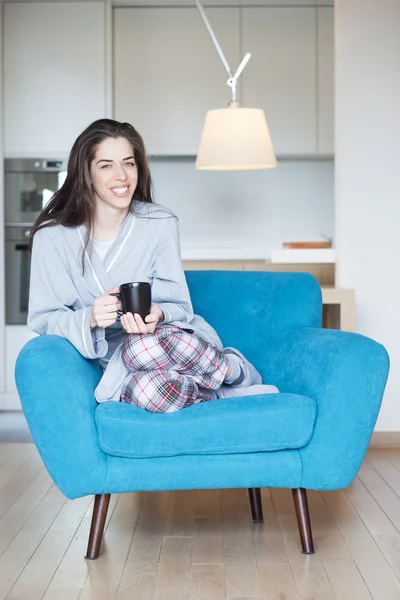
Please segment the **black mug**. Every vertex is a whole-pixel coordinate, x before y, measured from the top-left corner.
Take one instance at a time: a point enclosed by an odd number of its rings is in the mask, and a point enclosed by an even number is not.
[[[122,306],[122,310],[117,311],[119,315],[129,312],[133,314],[139,314],[144,321],[146,316],[150,313],[151,303],[151,287],[149,282],[130,282],[120,285],[120,293],[112,293],[111,295],[116,296],[120,301]]]

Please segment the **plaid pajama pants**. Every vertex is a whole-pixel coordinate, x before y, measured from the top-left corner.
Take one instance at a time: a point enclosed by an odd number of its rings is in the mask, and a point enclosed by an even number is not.
[[[125,341],[122,347],[122,358],[132,374],[123,388],[120,399],[124,402],[133,404],[151,412],[174,412],[188,406],[215,398],[213,391],[218,389],[223,383],[228,366],[225,354],[211,344],[184,330],[172,325],[159,325],[153,334],[131,334]]]

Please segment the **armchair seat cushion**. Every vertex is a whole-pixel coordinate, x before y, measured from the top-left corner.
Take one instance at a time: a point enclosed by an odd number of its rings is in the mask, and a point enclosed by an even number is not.
[[[309,397],[293,394],[282,393],[214,400],[191,406],[175,413],[164,414],[158,413],[151,413],[131,405],[117,402],[108,402],[100,404],[96,409],[96,419],[99,446],[107,454],[115,456],[133,458],[146,458],[167,457],[183,455],[235,454],[274,451],[299,448],[307,444],[313,433],[317,410],[317,403]]]

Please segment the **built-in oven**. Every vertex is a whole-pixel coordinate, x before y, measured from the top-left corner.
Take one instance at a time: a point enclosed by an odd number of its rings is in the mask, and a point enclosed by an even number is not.
[[[6,227],[5,234],[5,271],[6,275],[5,282],[6,310],[6,323],[10,325],[19,324],[26,324],[27,320],[29,292],[30,266],[29,237],[30,228],[25,227]]]
[[[67,170],[67,162],[60,160],[30,159],[6,159],[4,164],[5,200],[5,285],[6,307],[6,324],[12,325],[21,324],[26,324],[27,320],[29,293],[30,267],[29,236],[31,228],[42,210],[53,195],[61,186],[65,179]]]
[[[67,167],[66,162],[61,160],[27,159],[5,159],[4,163],[5,203],[5,225],[33,224],[41,211],[53,195],[61,186],[65,179]]]

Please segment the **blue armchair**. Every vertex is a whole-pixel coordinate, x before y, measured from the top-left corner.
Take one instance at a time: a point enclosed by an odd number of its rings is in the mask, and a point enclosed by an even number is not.
[[[98,558],[110,494],[146,490],[226,488],[248,488],[253,522],[263,521],[260,487],[292,487],[303,553],[314,552],[306,489],[327,490],[343,488],[353,480],[363,460],[378,414],[389,370],[388,356],[383,346],[361,335],[321,328],[321,292],[317,281],[309,274],[219,271],[188,271],[186,275],[195,310],[217,329],[225,345],[239,348],[262,374],[264,382],[277,385],[281,393],[219,400],[202,403],[172,414],[152,414],[127,404],[112,402],[97,405],[93,392],[102,374],[98,362],[84,359],[68,341],[56,336],[37,337],[27,343],[17,359],[16,381],[23,408],[35,443],[47,469],[59,489],[70,499],[94,493],[95,499],[87,558]]]

